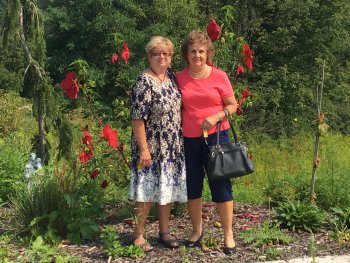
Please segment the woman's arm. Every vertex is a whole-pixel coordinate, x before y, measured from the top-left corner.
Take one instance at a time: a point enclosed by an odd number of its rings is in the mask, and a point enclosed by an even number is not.
[[[224,108],[222,111],[220,111],[213,115],[209,116],[202,122],[201,127],[204,130],[209,130],[212,126],[216,125],[217,122],[224,119],[225,117],[225,113],[224,109],[226,109],[229,113],[229,115],[233,114],[237,109],[237,102],[234,95],[231,95],[233,96],[223,98]]]
[[[139,164],[143,167],[150,166],[151,164],[151,156],[148,147],[146,138],[145,125],[143,120],[139,119],[137,120],[133,120],[131,121],[132,127],[133,132],[136,140],[139,147],[140,153],[140,157]]]

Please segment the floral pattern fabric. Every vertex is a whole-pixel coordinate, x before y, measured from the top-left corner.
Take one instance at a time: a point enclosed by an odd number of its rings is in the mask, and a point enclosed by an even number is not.
[[[181,123],[181,94],[171,74],[168,74],[169,79],[162,83],[157,83],[150,77],[143,73],[137,78],[136,82],[132,88],[131,101],[131,115],[132,119],[142,119],[145,123],[146,137],[152,160],[151,166],[139,169],[139,149],[133,133],[131,139],[132,156],[129,199],[141,202],[155,202],[161,205],[173,202],[187,202],[186,178],[185,161]]]

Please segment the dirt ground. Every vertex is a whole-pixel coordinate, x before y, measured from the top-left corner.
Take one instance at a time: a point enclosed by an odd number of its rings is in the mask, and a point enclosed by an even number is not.
[[[74,245],[66,244],[61,248],[68,254],[78,256],[82,262],[194,262],[253,262],[279,259],[283,260],[311,255],[310,248],[312,234],[306,233],[289,232],[287,233],[295,239],[290,245],[268,245],[260,247],[255,247],[244,242],[241,233],[250,229],[260,226],[262,222],[273,220],[273,212],[266,207],[262,206],[236,203],[234,210],[234,233],[237,246],[237,253],[232,256],[226,256],[222,251],[223,243],[217,248],[207,247],[188,249],[183,248],[175,249],[168,249],[157,243],[158,233],[158,222],[156,217],[151,217],[147,226],[147,237],[154,249],[148,252],[142,257],[138,259],[124,258],[110,258],[100,249],[99,238],[83,245]],[[340,243],[331,238],[331,231],[324,230],[318,233],[314,233],[315,246],[314,253],[315,256],[337,255],[350,254],[350,243]],[[121,242],[126,245],[130,244],[132,240],[132,221],[126,218],[122,218],[117,214],[120,209],[117,205],[106,207],[108,216],[101,221],[101,225],[113,225],[119,234]],[[204,241],[213,240],[223,242],[222,231],[219,224],[219,218],[217,214],[216,207],[211,203],[204,203],[203,208],[204,236]],[[185,240],[188,236],[190,232],[190,223],[186,212],[183,216],[173,216],[171,223],[171,233],[180,240]],[[278,252],[278,256],[273,258],[266,252],[271,249]],[[1,234],[5,229],[0,229]]]

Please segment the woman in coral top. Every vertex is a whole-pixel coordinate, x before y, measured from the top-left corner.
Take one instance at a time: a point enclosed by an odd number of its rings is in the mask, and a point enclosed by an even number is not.
[[[178,73],[176,78],[182,94],[182,100],[183,106],[182,111],[183,133],[184,137],[187,184],[188,210],[193,228],[191,235],[185,244],[188,247],[194,247],[200,245],[203,234],[202,225],[202,198],[203,182],[205,174],[205,165],[209,149],[203,137],[203,132],[206,131],[209,135],[207,141],[209,145],[216,144],[216,125],[218,121],[222,121],[220,136],[220,142],[229,142],[229,123],[225,116],[228,116],[236,111],[237,105],[232,86],[225,72],[222,71],[212,66],[212,61],[214,54],[214,46],[207,34],[199,31],[191,31],[182,44],[181,50],[182,56],[187,62],[189,67]],[[233,201],[231,180],[214,181],[208,180],[213,200],[217,205],[224,232],[224,254],[234,254],[236,251],[232,228],[233,210]]]

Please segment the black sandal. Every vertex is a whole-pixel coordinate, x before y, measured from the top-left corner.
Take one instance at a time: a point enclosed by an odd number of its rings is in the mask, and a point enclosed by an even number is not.
[[[178,241],[174,239],[164,240],[164,236],[169,234],[170,235],[169,231],[164,233],[159,233],[159,237],[158,242],[159,243],[168,248],[177,248],[179,247],[179,243]]]
[[[232,255],[236,254],[237,250],[236,247],[230,247],[232,248],[228,247],[224,247],[223,252],[227,255]]]
[[[201,242],[203,237],[203,231],[199,238],[195,241],[186,240],[184,243],[185,247],[190,248],[199,247],[201,246]]]

